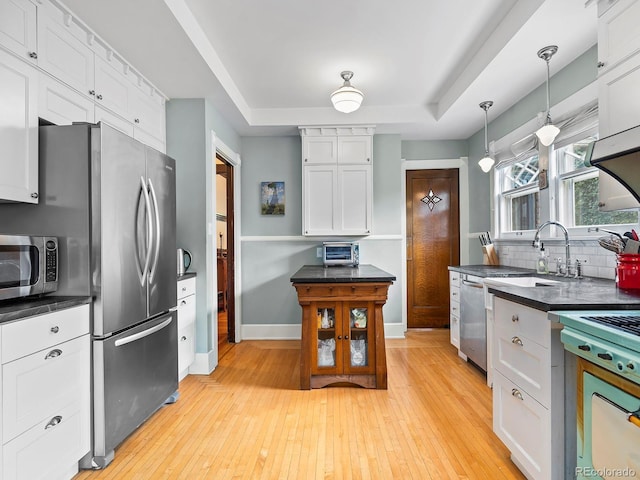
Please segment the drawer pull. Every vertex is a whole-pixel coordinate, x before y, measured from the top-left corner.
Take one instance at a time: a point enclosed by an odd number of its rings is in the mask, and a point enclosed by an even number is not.
[[[457,308],[456,307],[452,307],[452,311],[457,311]]]
[[[523,397],[521,393],[518,389],[514,388],[513,387],[511,394],[516,398],[520,400],[523,400]]]
[[[188,303],[184,300],[182,300],[181,303],[181,305],[185,305]]]
[[[55,416],[49,421],[45,427],[45,430],[56,426],[62,421],[62,416]]]
[[[187,339],[187,337],[186,336],[182,336],[181,339],[181,341],[186,341]]]
[[[519,346],[523,346],[523,342],[522,341],[519,337],[515,336],[511,339],[512,343],[517,345]]]
[[[50,358],[55,358],[61,355],[62,353],[63,352],[59,349],[55,349],[51,351],[45,356],[45,360],[52,359]]]
[[[452,296],[457,296],[457,293],[456,292],[452,292]]]
[[[512,322],[518,322],[519,320],[519,318],[517,314],[513,314],[515,315],[512,315]]]
[[[187,288],[186,287],[182,287],[182,291],[185,292],[187,291]]]
[[[51,327],[50,331],[55,334],[59,332],[59,328],[58,326],[54,326],[52,327]]]

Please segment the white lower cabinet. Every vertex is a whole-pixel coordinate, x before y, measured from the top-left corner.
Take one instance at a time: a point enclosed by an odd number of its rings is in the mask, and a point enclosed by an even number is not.
[[[0,326],[0,334],[2,341],[2,476],[3,480],[70,479],[78,470],[78,461],[90,450],[90,364],[89,305],[81,305],[67,309],[28,318]]]
[[[529,479],[540,480],[564,480],[564,351],[560,338],[561,324],[548,320],[547,313],[494,296],[493,368],[493,430],[511,452],[511,458]]]
[[[196,308],[196,294],[195,296],[196,280],[195,276],[177,281],[178,288],[177,292],[178,302],[178,377],[180,381],[188,374],[190,365],[194,362],[195,356],[195,330]]]
[[[460,348],[460,278],[461,274],[459,272],[451,271],[449,272],[450,286],[450,343],[458,349]]]

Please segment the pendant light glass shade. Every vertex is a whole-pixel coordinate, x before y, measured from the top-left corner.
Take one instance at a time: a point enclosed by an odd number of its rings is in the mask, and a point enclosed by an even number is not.
[[[488,147],[488,136],[487,132],[488,128],[488,109],[493,105],[493,101],[484,101],[478,105],[484,110],[485,114],[484,132],[485,138],[485,155],[478,163],[480,167],[483,172],[488,173],[494,165],[495,161],[489,154]]]
[[[353,76],[353,72],[349,71],[340,72],[345,84],[341,87],[332,93],[330,97],[333,105],[336,110],[343,113],[350,113],[357,110],[360,106],[364,97],[363,93],[359,90],[355,88],[350,84],[350,80]]]
[[[545,146],[551,145],[554,141],[560,130],[557,126],[553,125],[550,114],[550,89],[549,82],[550,84],[549,62],[551,58],[557,51],[558,47],[554,45],[548,46],[541,49],[537,52],[538,57],[545,60],[547,69],[546,92],[547,103],[546,118],[545,124],[541,128],[536,131],[536,135],[539,139],[541,144]]]

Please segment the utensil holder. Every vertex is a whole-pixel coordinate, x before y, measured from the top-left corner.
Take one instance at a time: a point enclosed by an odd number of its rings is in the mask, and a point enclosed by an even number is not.
[[[493,244],[490,244],[482,246],[483,256],[483,265],[491,265],[495,266],[499,265],[499,259],[496,252]]]
[[[640,289],[640,254],[630,254],[622,253],[617,255],[616,280],[616,285],[622,289]]]

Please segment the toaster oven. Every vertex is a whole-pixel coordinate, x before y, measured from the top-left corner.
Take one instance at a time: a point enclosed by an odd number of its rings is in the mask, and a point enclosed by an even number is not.
[[[323,254],[323,263],[325,267],[332,266],[359,266],[359,247],[358,243],[352,242],[323,242],[323,246],[322,250]]]

